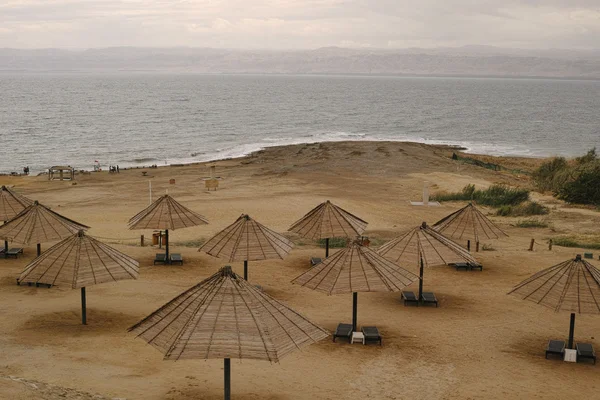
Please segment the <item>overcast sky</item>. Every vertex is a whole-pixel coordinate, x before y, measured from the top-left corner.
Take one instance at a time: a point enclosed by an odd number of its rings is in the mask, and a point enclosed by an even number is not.
[[[25,48],[83,48],[117,46],[167,47],[176,46],[266,49],[293,49],[332,46],[389,48],[483,45],[528,48],[600,48],[600,0],[221,0],[0,0],[0,47]]]

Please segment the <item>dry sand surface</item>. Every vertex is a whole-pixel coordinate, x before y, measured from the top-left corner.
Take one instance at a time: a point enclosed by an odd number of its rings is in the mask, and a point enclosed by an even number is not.
[[[524,183],[523,177],[460,164],[448,158],[448,149],[408,143],[359,142],[305,145],[271,148],[245,158],[216,162],[218,175],[223,178],[217,191],[205,192],[201,178],[209,174],[205,164],[149,169],[147,178],[135,169],[111,175],[105,172],[77,176],[77,183],[48,181],[46,177],[0,177],[1,182],[62,214],[92,227],[90,233],[140,261],[140,279],[88,287],[88,326],[80,325],[79,291],[16,286],[15,279],[35,254],[35,247],[28,247],[18,260],[0,260],[0,399],[221,399],[223,389],[222,360],[164,361],[158,351],[127,332],[127,328],[189,287],[217,271],[225,262],[197,251],[198,243],[233,222],[242,213],[247,213],[270,228],[282,232],[314,206],[328,199],[370,222],[366,233],[376,245],[425,220],[432,223],[463,205],[446,203],[438,208],[411,207],[408,201],[420,199],[424,179],[431,182],[433,190],[458,190],[468,183],[488,185],[494,182]],[[291,355],[278,364],[232,360],[232,396],[236,399],[418,399],[597,398],[600,390],[599,367],[586,363],[575,364],[543,359],[547,339],[567,338],[569,317],[505,294],[510,288],[534,272],[574,256],[579,250],[556,247],[550,252],[542,240],[554,233],[547,229],[524,229],[511,226],[515,219],[492,217],[511,237],[488,243],[496,249],[475,254],[484,265],[483,271],[459,272],[449,267],[436,267],[425,270],[425,289],[436,292],[441,307],[404,307],[397,293],[364,293],[359,295],[359,325],[377,325],[384,336],[383,346],[351,344],[326,340]],[[308,257],[325,253],[312,242],[291,235],[297,246],[284,261],[250,262],[250,281],[332,332],[338,322],[351,322],[352,295],[327,296],[289,283],[309,267]],[[151,235],[151,231],[128,231],[127,220],[148,204],[148,180],[152,180],[155,196],[167,191],[180,202],[210,219],[209,225],[171,232],[172,250],[184,255],[184,266],[152,266],[155,248],[139,246],[139,234]],[[550,198],[539,195],[555,209],[550,217],[555,232],[592,231],[599,225],[600,214],[589,210],[567,209]],[[600,351],[600,316],[577,317],[576,340],[592,343]],[[539,242],[533,252],[526,251],[531,237]],[[417,273],[416,264],[404,267]]]

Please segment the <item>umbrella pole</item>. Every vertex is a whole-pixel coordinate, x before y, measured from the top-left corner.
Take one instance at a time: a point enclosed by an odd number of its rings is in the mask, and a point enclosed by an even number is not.
[[[575,313],[571,313],[570,320],[570,327],[569,334],[568,347],[569,349],[573,349],[574,332],[575,326]]]
[[[81,296],[82,316],[82,324],[85,325],[87,324],[86,311],[86,296],[85,287],[82,287],[81,290]]]
[[[5,258],[7,257],[8,249],[8,241],[5,240],[4,243],[4,254]]]
[[[356,332],[357,330],[357,298],[358,294],[357,292],[353,292],[353,317],[352,322],[353,328],[353,332]]]
[[[325,241],[326,252],[325,256],[326,258],[329,257],[329,238],[326,238]]]
[[[423,290],[423,281],[424,269],[424,265],[422,257],[421,256],[420,263],[420,267],[419,271],[420,275],[419,284],[419,296],[418,301],[421,302]]]
[[[168,229],[166,229],[165,232],[165,237],[166,245],[165,243],[166,255],[166,264],[170,264],[169,251],[169,244]]]
[[[39,257],[41,254],[41,245],[39,242],[37,245],[37,256]]]
[[[244,280],[248,281],[248,262],[246,259],[244,262]]]
[[[224,362],[224,399],[226,400],[230,400],[231,396],[230,373],[230,359],[225,357]]]

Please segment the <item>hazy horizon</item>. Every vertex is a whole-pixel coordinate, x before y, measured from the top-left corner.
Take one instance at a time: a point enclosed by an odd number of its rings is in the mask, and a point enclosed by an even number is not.
[[[600,7],[597,0],[483,0],[476,2],[469,0],[422,0],[417,3],[407,0],[264,0],[88,0],[7,0],[0,8],[0,48],[33,49],[86,49],[120,47],[149,47],[156,48],[183,47],[252,50],[302,50],[335,47],[366,49],[393,49],[462,47],[468,45],[526,49],[554,49],[587,50],[597,49],[600,42]]]

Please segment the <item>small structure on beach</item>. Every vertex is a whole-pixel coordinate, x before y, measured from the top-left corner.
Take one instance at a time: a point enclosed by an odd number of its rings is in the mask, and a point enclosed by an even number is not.
[[[577,255],[574,259],[570,259],[536,273],[516,286],[508,293],[518,297],[552,309],[556,312],[562,311],[571,312],[568,348],[573,349],[574,330],[576,313],[583,314],[600,314],[600,271],[588,262],[582,259],[581,255]]]
[[[419,279],[418,276],[407,270],[384,258],[368,247],[364,246],[361,239],[357,239],[344,249],[339,251],[296,278],[292,282],[329,295],[336,294],[353,294],[353,306],[352,321],[353,331],[357,331],[357,304],[358,292],[394,292],[399,291]]]
[[[429,182],[425,180],[423,188],[423,197],[421,202],[415,201],[411,201],[410,204],[414,206],[440,206],[440,203],[436,201],[430,201],[429,198]]]
[[[173,230],[195,226],[208,224],[208,220],[203,216],[187,208],[173,199],[170,195],[166,194],[160,197],[146,208],[134,216],[129,221],[129,229],[133,230],[140,229],[156,229],[165,230],[166,247],[165,262],[170,264],[169,249],[169,238],[168,236],[169,230]]]
[[[336,205],[327,200],[326,202],[320,204],[294,223],[288,230],[297,233],[303,237],[314,240],[325,239],[326,254],[325,257],[329,257],[329,239],[337,237],[350,238],[355,238],[363,233],[369,223]]]
[[[90,227],[65,217],[51,210],[37,201],[35,201],[15,217],[4,224],[0,229],[0,238],[5,240],[27,245],[37,243],[37,255],[41,255],[41,243],[64,239],[76,233],[80,230],[86,230]]]
[[[479,251],[479,244],[481,239],[497,239],[509,236],[489,219],[471,202],[469,204],[445,217],[433,225],[433,229],[441,233],[445,236],[458,240],[467,241],[467,247],[470,251],[470,241],[473,240],[476,246],[476,251]]]
[[[229,400],[231,395],[231,359],[252,359],[276,362],[292,352],[324,339],[329,335],[327,331],[313,323],[300,314],[251,285],[226,266],[210,277],[184,292],[133,326],[129,330],[162,352],[165,360],[194,359],[224,359],[224,399]]]
[[[68,180],[75,180],[75,168],[68,166],[53,166],[48,169],[48,180],[61,180],[59,181]]]
[[[282,259],[288,255],[294,245],[289,239],[259,223],[246,214],[242,214],[234,223],[224,229],[208,240],[200,247],[198,251],[202,251],[215,257],[224,258],[229,262],[244,261],[244,279],[248,279],[248,261],[255,261],[273,259]]]
[[[82,229],[80,231],[55,245],[46,251],[29,264],[21,274],[18,280],[19,285],[25,283],[38,285],[43,284],[51,286],[66,287],[72,289],[81,289],[82,324],[87,324],[86,309],[86,287],[102,283],[130,279],[137,279],[139,272],[139,263],[130,257],[99,241],[92,237],[86,235]]]

